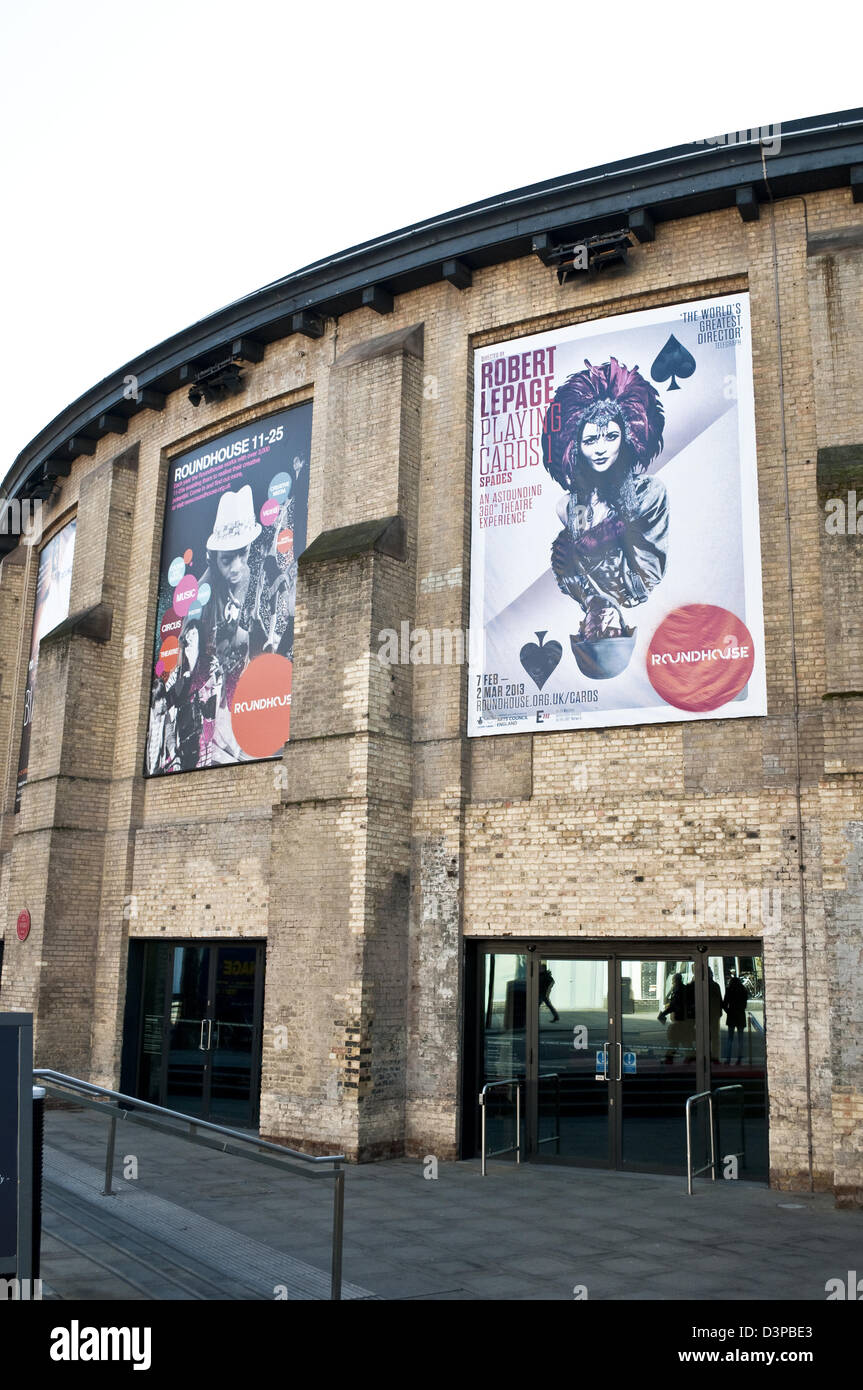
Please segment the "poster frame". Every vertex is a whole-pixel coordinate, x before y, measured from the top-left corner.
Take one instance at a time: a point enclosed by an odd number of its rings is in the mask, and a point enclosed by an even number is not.
[[[753,305],[750,285],[732,290],[680,294],[670,291],[664,303],[632,307],[611,303],[561,324],[522,324],[498,333],[479,333],[470,341],[468,468],[470,517],[467,667],[465,735],[469,739],[522,734],[569,733],[742,718],[764,718],[770,713],[766,649],[763,570],[764,561],[759,510],[759,479],[756,428],[756,385],[753,366]],[[755,641],[755,665],[746,686],[746,703],[761,707],[734,710],[735,697],[713,711],[690,710],[669,702],[639,706],[624,704],[607,710],[607,719],[591,718],[535,723],[529,713],[518,720],[487,718],[486,726],[474,701],[476,676],[485,677],[487,623],[484,619],[487,553],[476,540],[481,502],[490,495],[479,493],[479,452],[483,438],[481,430],[480,362],[498,356],[516,356],[540,347],[574,345],[607,332],[613,341],[607,350],[613,359],[623,344],[628,326],[640,332],[654,321],[671,323],[676,315],[738,300],[745,301],[743,333],[736,342],[733,359],[735,379],[746,384],[737,394],[737,442],[736,461],[741,507],[738,530],[742,559],[740,582],[746,598],[746,623]],[[547,480],[546,470],[541,463],[521,479]],[[555,394],[565,380],[563,373],[555,378]],[[665,460],[651,471],[661,478]],[[645,380],[655,381],[642,366],[640,373]]]

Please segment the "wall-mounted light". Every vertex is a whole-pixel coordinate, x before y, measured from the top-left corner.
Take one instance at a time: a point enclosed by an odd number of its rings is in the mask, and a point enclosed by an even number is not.
[[[616,265],[625,265],[632,242],[629,228],[622,228],[610,232],[589,236],[577,241],[553,244],[548,234],[538,234],[534,237],[533,249],[545,265],[556,267],[558,283],[562,285],[581,276],[595,274]]]
[[[264,346],[252,339],[243,338],[233,341],[229,353],[218,361],[199,366],[187,364],[180,369],[180,380],[183,384],[191,378],[193,383],[188,393],[189,402],[196,408],[203,402],[210,404],[223,400],[228,396],[240,394],[246,387],[241,374],[240,361],[258,362],[263,358]]]
[[[239,365],[231,361],[219,363],[196,373],[195,385],[189,390],[188,397],[191,404],[195,407],[199,406],[202,400],[209,404],[224,400],[227,396],[240,394],[245,388]]]

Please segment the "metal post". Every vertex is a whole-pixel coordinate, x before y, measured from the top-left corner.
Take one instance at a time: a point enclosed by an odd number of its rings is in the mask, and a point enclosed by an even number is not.
[[[114,1163],[117,1122],[116,1113],[110,1119],[106,1156],[105,1173],[105,1185],[102,1195],[113,1195],[112,1176]]]
[[[745,1162],[745,1091],[743,1085],[738,1083],[718,1087],[713,1093],[716,1105],[719,1107],[716,1112],[719,1120],[718,1127],[721,1132],[721,1096],[734,1091],[739,1098],[740,1146],[736,1156]]]
[[[520,1110],[521,1087],[519,1082],[515,1082],[516,1092],[516,1163],[520,1165],[521,1159],[521,1133]]]
[[[334,1166],[333,1224],[331,1300],[341,1301],[344,1207],[344,1168],[337,1162]]]
[[[487,1132],[486,1109],[488,1097],[494,1089],[514,1086],[516,1091],[515,1104],[516,1110],[515,1117],[516,1133],[514,1145],[504,1149],[495,1150],[493,1156],[515,1152],[517,1164],[521,1162],[521,1081],[514,1078],[491,1082],[487,1082],[480,1092],[478,1099],[481,1110],[481,1176],[487,1176]]]
[[[32,1198],[32,1279],[37,1280],[40,1276],[42,1217],[43,1164],[44,1162],[44,1109],[46,1094],[45,1087],[33,1086],[33,1175]]]
[[[692,1180],[695,1175],[692,1168],[691,1121],[692,1107],[696,1102],[707,1099],[708,1105],[708,1120],[710,1128],[710,1163],[697,1170],[699,1174],[709,1167],[712,1181],[716,1181],[716,1168],[713,1096],[711,1092],[705,1091],[689,1097],[685,1105],[685,1118],[687,1157],[687,1185],[688,1195],[692,1196]]]

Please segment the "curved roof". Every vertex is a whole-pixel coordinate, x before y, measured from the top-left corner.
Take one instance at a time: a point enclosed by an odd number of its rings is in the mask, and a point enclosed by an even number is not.
[[[744,217],[757,217],[757,203],[825,188],[852,185],[855,199],[863,199],[863,108],[781,124],[780,149],[764,159],[755,130],[718,138],[724,143],[697,142],[601,166],[504,193],[384,235],[308,265],[224,307],[136,357],[72,402],[19,453],[2,484],[5,496],[47,495],[56,477],[67,474],[76,455],[91,452],[104,433],[124,433],[129,418],[140,409],[161,407],[165,395],[181,386],[194,368],[222,358],[246,338],[248,351],[314,325],[317,319],[336,317],[362,306],[364,290],[377,286],[384,312],[390,297],[447,278],[444,262],[455,260],[470,271],[526,255],[541,246],[543,234],[552,245],[630,225],[641,240],[651,239],[651,224],[737,205]],[[137,378],[139,400],[124,399],[124,378]]]

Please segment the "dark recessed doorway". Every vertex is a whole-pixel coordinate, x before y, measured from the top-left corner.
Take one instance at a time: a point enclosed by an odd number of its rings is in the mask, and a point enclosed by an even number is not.
[[[265,956],[265,942],[186,941],[140,941],[130,943],[123,1082],[140,1098],[204,1119],[240,1128],[255,1127],[258,1121]]]

